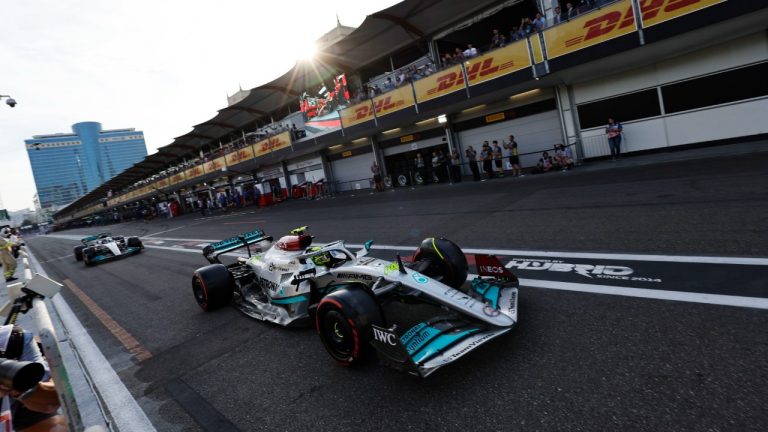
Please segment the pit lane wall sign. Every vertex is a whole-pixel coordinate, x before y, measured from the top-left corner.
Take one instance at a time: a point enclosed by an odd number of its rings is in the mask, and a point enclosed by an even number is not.
[[[679,17],[727,1],[725,0],[646,0],[641,2],[642,18],[642,26],[645,28],[671,20]]]
[[[271,137],[258,142],[252,146],[254,154],[256,158],[263,156],[271,152],[276,151],[291,146],[291,140],[290,133],[287,131]]]
[[[570,21],[547,30],[543,32],[548,60],[555,58],[637,31],[631,1],[625,0],[610,5],[603,8],[577,17]]]

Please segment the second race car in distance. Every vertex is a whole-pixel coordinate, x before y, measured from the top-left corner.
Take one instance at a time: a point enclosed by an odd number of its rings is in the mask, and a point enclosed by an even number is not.
[[[457,245],[443,238],[426,238],[418,248],[412,262],[404,263],[398,255],[395,262],[366,256],[373,242],[366,242],[365,247],[357,252],[350,251],[341,240],[315,246],[303,226],[275,243],[259,229],[206,246],[202,253],[211,264],[195,271],[192,280],[193,295],[203,310],[210,311],[234,301],[237,308],[251,317],[285,326],[314,324],[326,349],[333,359],[344,366],[363,363],[377,354],[382,362],[403,371],[424,377],[441,367],[454,361],[494,338],[510,331],[517,323],[518,280],[494,256],[476,255],[480,276],[467,284],[468,265],[465,255]],[[223,265],[218,256],[242,248],[247,248],[248,257],[239,256],[233,264]],[[259,250],[252,254],[251,246]]]
[[[74,247],[74,254],[76,261],[82,261],[88,266],[101,262],[139,253],[145,248],[139,237],[135,237],[113,236],[109,233],[99,233],[99,234],[82,238],[81,245]]]

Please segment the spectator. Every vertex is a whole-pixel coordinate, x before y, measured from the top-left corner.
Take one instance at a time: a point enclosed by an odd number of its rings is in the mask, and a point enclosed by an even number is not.
[[[522,39],[523,37],[518,26],[513,26],[512,30],[510,33],[510,39],[513,41],[517,41]]]
[[[416,159],[415,159],[414,163],[416,170],[417,175],[422,179],[422,184],[426,184],[425,162],[420,152],[419,151],[416,155]]]
[[[450,53],[446,53],[443,57],[443,58],[442,62],[444,67],[446,67],[453,64],[454,62],[454,60],[451,54]]]
[[[533,21],[533,27],[535,31],[540,32],[546,27],[546,21],[545,19],[540,12],[537,12]]]
[[[459,154],[455,151],[453,151],[450,158],[451,164],[451,174],[453,182],[462,182],[461,173],[461,168],[460,170],[461,160]]]
[[[3,267],[4,275],[6,282],[11,282],[16,280],[19,278],[14,277],[17,263],[12,254],[12,250],[13,244],[10,239],[11,233],[9,228],[3,228],[0,232],[0,261]]]
[[[476,48],[474,48],[472,44],[468,44],[466,49],[463,53],[464,58],[467,59],[475,57],[479,54]]]
[[[573,167],[573,160],[571,151],[569,146],[567,149],[563,144],[557,144],[555,147],[555,158],[559,167],[560,167],[562,171],[566,171]]]
[[[387,77],[387,79],[383,87],[385,91],[389,91],[394,89],[395,87],[391,77]]]
[[[523,177],[520,165],[518,149],[518,145],[515,140],[513,135],[509,135],[509,142],[505,144],[505,148],[509,149],[510,153],[509,160],[512,168],[512,172],[513,176],[518,177]]]
[[[474,181],[480,181],[481,179],[477,162],[477,153],[471,145],[464,151],[468,161],[469,167],[472,173]]]
[[[538,173],[545,173],[551,170],[553,166],[553,162],[551,157],[549,156],[548,152],[545,151],[537,164],[536,171]]]
[[[578,9],[579,13],[583,13],[587,12],[595,7],[595,1],[593,0],[580,0],[578,7]]]
[[[559,5],[554,9],[553,24],[558,24],[563,21],[563,14],[561,9]]]
[[[503,160],[502,150],[498,143],[495,139],[493,142],[492,153],[496,169],[498,172],[499,177],[504,177]]]
[[[454,52],[453,59],[453,63],[456,64],[462,63],[465,61],[466,57],[464,53],[461,49],[457,47]]]
[[[606,128],[612,159],[614,161],[620,158],[620,148],[622,139],[622,135],[623,128],[621,124],[617,122],[610,116],[608,119],[608,124]]]
[[[440,162],[438,154],[435,150],[432,153],[431,165],[433,178],[437,182],[439,183],[441,178],[440,173]]]
[[[491,49],[499,48],[504,46],[505,44],[505,38],[503,34],[498,31],[498,29],[494,28],[491,43]]]
[[[522,38],[528,37],[531,33],[533,33],[535,29],[532,22],[530,18],[526,17],[522,18],[520,28],[521,39]]]
[[[374,94],[376,95],[380,95],[382,92],[377,83],[375,86],[374,84]]]
[[[385,188],[382,180],[381,173],[376,161],[374,160],[370,168],[372,173],[376,191],[379,192],[383,192]]]
[[[493,156],[492,151],[487,141],[486,140],[482,146],[481,154],[481,158],[483,162],[483,170],[487,173],[488,178],[482,181],[495,178],[494,177],[492,164]]]
[[[444,181],[450,177],[449,172],[449,161],[445,154],[442,150],[438,150],[438,160],[439,166],[438,177],[440,181]]]
[[[574,8],[572,2],[571,4],[570,2],[566,4],[566,8],[565,15],[566,19],[568,20],[572,19],[578,15],[578,11]]]

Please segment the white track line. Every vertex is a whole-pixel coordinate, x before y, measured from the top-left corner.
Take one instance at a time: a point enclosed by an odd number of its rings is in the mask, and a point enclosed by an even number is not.
[[[626,296],[640,298],[656,299],[729,306],[764,309],[768,309],[768,299],[714,294],[659,290],[602,285],[575,283],[533,279],[524,279],[519,279],[521,285],[527,287],[572,291],[599,294]],[[201,250],[176,247],[152,246],[147,245],[144,247],[148,248],[200,254]],[[226,253],[225,256],[247,256],[246,254]],[[470,274],[468,280],[474,279],[477,275]]]
[[[465,253],[482,254],[492,254],[510,256],[514,255],[563,258],[579,258],[663,262],[701,263],[710,264],[727,264],[768,266],[768,258],[734,257],[702,256],[665,255],[645,254],[607,253],[548,251],[493,249],[473,248],[461,248]],[[151,237],[155,240],[186,242],[213,243],[222,239],[216,239],[171,238],[159,237]],[[374,244],[371,249],[386,250],[416,250],[413,246],[380,245]],[[49,237],[80,240],[80,236],[56,234],[50,234]],[[350,248],[362,248],[363,244],[345,244]]]
[[[56,310],[83,363],[84,367],[103,401],[118,430],[123,431],[142,431],[151,432],[156,430],[144,412],[130,393],[65,300],[62,295],[56,295],[51,300]],[[47,277],[46,272],[30,252],[30,260],[38,273]]]

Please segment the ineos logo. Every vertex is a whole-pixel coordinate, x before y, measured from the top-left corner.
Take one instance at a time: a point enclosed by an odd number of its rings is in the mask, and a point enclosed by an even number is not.
[[[496,266],[480,266],[480,270],[483,272],[490,273],[502,274],[504,273],[504,269],[502,267]]]
[[[392,346],[396,346],[397,344],[396,340],[396,336],[392,333],[377,329],[378,328],[373,328],[374,336],[375,340],[384,343],[388,344]]]

